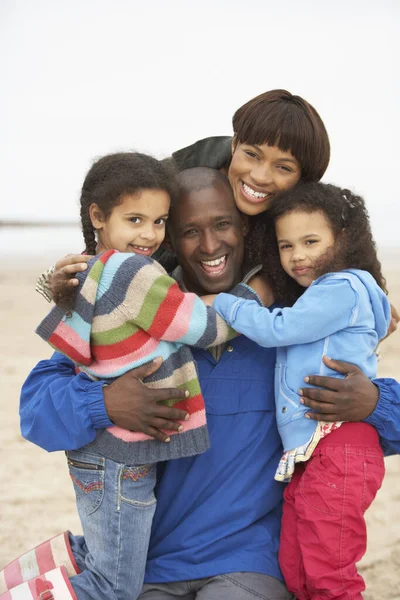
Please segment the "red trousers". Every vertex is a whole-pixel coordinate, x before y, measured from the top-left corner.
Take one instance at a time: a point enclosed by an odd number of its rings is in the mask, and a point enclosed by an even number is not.
[[[320,441],[309,461],[297,465],[292,479],[285,489],[279,559],[288,590],[294,594],[298,600],[360,600],[365,586],[363,579],[357,572],[356,564],[365,553],[367,540],[364,513],[370,505],[382,483],[385,469],[383,455],[376,429],[365,423],[346,423]]]

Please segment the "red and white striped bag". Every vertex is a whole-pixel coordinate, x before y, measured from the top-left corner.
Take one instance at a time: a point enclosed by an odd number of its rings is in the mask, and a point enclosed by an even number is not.
[[[74,592],[70,583],[67,572],[65,567],[60,567],[18,585],[0,595],[0,600],[78,600]]]
[[[81,573],[75,561],[69,541],[68,532],[64,532],[48,540],[17,558],[0,571],[0,594],[18,586],[48,572],[51,572],[59,567],[64,567],[68,578]]]

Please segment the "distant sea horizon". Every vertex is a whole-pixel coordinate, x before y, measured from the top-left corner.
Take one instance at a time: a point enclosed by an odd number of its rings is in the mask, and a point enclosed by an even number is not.
[[[2,256],[6,256],[10,265],[17,263],[22,266],[24,262],[28,266],[34,263],[42,263],[49,266],[64,255],[71,253],[80,253],[83,248],[83,240],[80,223],[73,221],[31,221],[27,222],[21,221],[8,221],[0,220],[0,249]],[[400,239],[388,239],[384,240],[377,239],[378,250],[380,259],[387,268],[398,268],[400,260]]]

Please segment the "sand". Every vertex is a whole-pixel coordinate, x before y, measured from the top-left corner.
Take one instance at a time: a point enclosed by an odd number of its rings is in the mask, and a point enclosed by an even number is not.
[[[24,551],[65,529],[80,533],[81,529],[76,511],[72,487],[67,472],[64,454],[60,452],[50,454],[22,439],[19,430],[18,408],[20,387],[29,372],[39,360],[50,355],[48,346],[34,334],[34,329],[46,312],[48,307],[45,301],[33,290],[37,274],[49,264],[49,260],[37,258],[24,268],[14,259],[0,269],[0,313],[1,317],[0,372],[2,428],[0,434],[0,496],[2,500],[0,515],[0,568]],[[400,599],[400,520],[397,503],[400,499],[400,456],[386,458],[387,474],[382,488],[367,514],[368,532],[368,550],[359,567],[366,581],[367,589],[364,596],[366,600]],[[400,333],[396,332],[382,344],[382,356],[378,375],[393,377],[400,380]],[[386,256],[385,262],[391,302],[400,309],[400,270],[396,269],[400,255],[392,253]]]

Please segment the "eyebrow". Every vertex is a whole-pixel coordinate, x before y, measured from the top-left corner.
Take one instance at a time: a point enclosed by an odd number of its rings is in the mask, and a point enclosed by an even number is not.
[[[295,159],[287,158],[283,157],[279,157],[277,160],[282,162],[288,162],[293,164],[298,165],[298,161]],[[251,145],[259,151],[259,152],[263,154],[263,151],[261,147],[255,144]]]
[[[132,211],[133,212],[125,213],[124,212],[124,216],[132,216],[148,218],[149,216],[141,213]],[[169,213],[164,213],[164,214],[157,217],[155,218],[165,218],[169,216]]]
[[[197,227],[202,226],[200,222],[198,221],[196,222],[188,222],[181,225],[179,225],[179,231],[181,231],[190,227]],[[225,215],[219,215],[215,217],[212,218],[213,222],[217,222],[221,220],[230,219],[234,218],[232,214],[229,214]]]
[[[310,233],[305,235],[300,238],[302,240],[304,240],[308,238],[316,237],[320,237],[320,234],[314,233]],[[280,243],[284,242],[287,243],[291,243],[291,241],[287,239],[277,239],[277,242]]]

